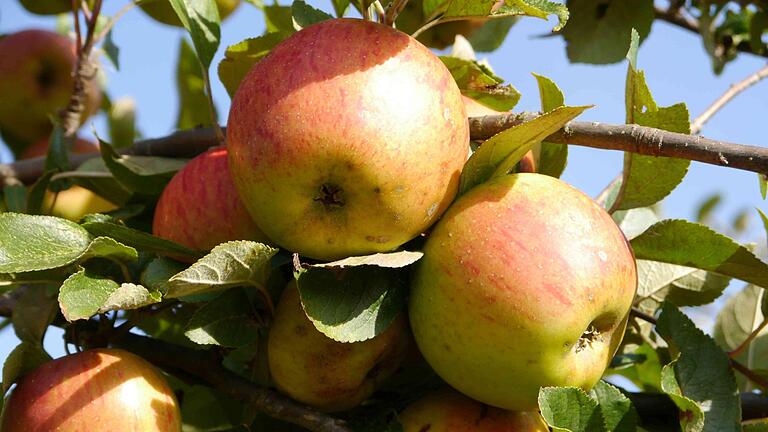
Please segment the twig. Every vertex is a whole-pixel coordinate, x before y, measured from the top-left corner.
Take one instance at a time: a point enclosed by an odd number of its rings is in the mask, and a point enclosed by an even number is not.
[[[653,156],[680,158],[764,174],[768,174],[768,148],[736,144],[635,125],[613,125],[594,122],[570,122],[561,130],[546,138],[548,142],[630,152]],[[218,144],[214,131],[210,127],[176,132],[169,136],[136,142],[132,147],[120,150],[123,154],[188,158],[193,157]],[[531,113],[513,113],[500,115],[469,118],[471,140],[484,140],[504,130],[534,118],[539,114]],[[40,157],[0,166],[0,173],[11,175],[26,184],[33,182],[43,174],[44,158]],[[74,168],[95,156],[86,154],[70,155],[70,165]]]
[[[650,315],[635,307],[632,307],[630,311],[630,315],[637,318],[647,322],[651,324],[656,325],[657,321],[658,320],[654,317]]]
[[[729,353],[729,357],[735,358],[745,350],[750,344],[762,331],[768,324],[768,318],[765,318],[757,328],[751,332],[745,340],[737,347]]]
[[[443,17],[435,19],[427,23],[418,29],[410,35],[415,39],[419,37],[422,33],[431,28],[435,26],[440,24],[449,22],[467,20],[468,17]]]
[[[138,4],[136,1],[132,0],[117,12],[104,26],[101,30],[94,38],[94,44],[97,44],[104,39],[109,32],[114,26],[117,21],[125,14]]]
[[[139,355],[154,364],[172,373],[178,370],[202,379],[226,395],[249,403],[252,407],[273,417],[318,432],[351,432],[344,422],[305,406],[301,405],[278,393],[250,382],[222,367],[220,359],[208,352],[196,350],[129,333],[113,341],[113,345],[126,349]]]
[[[758,385],[763,389],[768,389],[768,379],[764,378],[753,371],[746,366],[735,360],[731,359],[731,366],[751,381]]]
[[[766,78],[768,78],[768,63],[760,69],[736,84],[731,85],[729,89],[722,95],[699,116],[691,123],[691,134],[695,135],[699,133],[705,123],[737,95]]]
[[[701,33],[700,23],[696,20],[682,14],[678,8],[665,9],[661,7],[655,6],[655,16],[656,18],[686,30],[699,34]],[[736,46],[736,49],[741,52],[751,54],[768,58],[768,46],[766,46],[759,52],[755,52],[752,48],[751,44],[747,41],[744,41]]]

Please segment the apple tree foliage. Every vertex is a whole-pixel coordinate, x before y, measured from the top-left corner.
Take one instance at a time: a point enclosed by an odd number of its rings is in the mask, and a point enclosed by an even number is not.
[[[247,240],[225,242],[208,251],[193,250],[150,234],[153,208],[166,183],[187,161],[182,158],[125,155],[140,135],[134,128],[134,107],[105,99],[102,109],[109,118],[109,137],[100,137],[101,154],[73,168],[55,127],[43,174],[32,184],[6,183],[0,201],[0,291],[14,303],[9,320],[21,342],[5,361],[2,372],[3,392],[27,372],[51,358],[41,344],[48,325],[65,327],[67,342],[84,348],[109,344],[115,334],[132,328],[154,339],[208,353],[241,379],[265,388],[271,385],[265,358],[266,337],[274,304],[289,279],[297,280],[305,313],[319,331],[338,342],[365,341],[383,332],[406,307],[409,267],[422,258],[418,239],[391,253],[348,258],[328,263],[307,261],[284,250]],[[553,430],[579,432],[768,430],[768,423],[745,422],[742,399],[768,406],[763,396],[768,380],[768,332],[762,332],[768,312],[768,264],[754,254],[752,246],[740,244],[706,225],[720,198],[712,197],[700,208],[698,221],[663,219],[657,205],[683,181],[691,161],[624,153],[624,171],[597,199],[626,234],[636,255],[639,277],[635,308],[623,343],[605,377],[622,376],[638,390],[629,391],[602,381],[589,392],[573,388],[542,388],[538,399],[541,414]],[[681,0],[660,7],[651,0],[568,0],[565,4],[541,0],[412,0],[405,5],[395,24],[431,47],[442,48],[454,43],[451,53],[440,57],[464,94],[497,111],[513,110],[521,95],[473,53],[498,49],[511,26],[519,19],[556,17],[554,32],[565,39],[571,62],[602,64],[626,62],[626,123],[690,134],[690,115],[684,103],[659,107],[637,59],[638,48],[657,20],[666,20],[699,33],[717,74],[738,55],[767,55],[768,1]],[[206,94],[211,79],[219,78],[231,96],[249,68],[299,28],[337,16],[375,13],[380,2],[335,0],[322,11],[300,0],[288,5],[247,2],[263,11],[267,32],[228,47],[220,47],[221,26],[214,0],[168,0],[190,37],[180,44],[176,80],[181,103],[176,126],[179,130],[211,125],[217,115]],[[513,169],[526,152],[536,146],[540,152],[538,171],[558,178],[567,164],[568,147],[545,140],[590,107],[570,107],[554,81],[534,73],[540,93],[542,115],[498,133],[480,145],[466,164],[461,178],[460,193]],[[202,381],[171,374],[169,379],[179,395],[186,431],[249,430],[299,430]],[[357,431],[401,431],[396,412],[441,382],[436,376],[428,374],[381,390],[366,405],[336,415]],[[76,183],[119,204],[110,214],[90,214],[75,222],[46,215],[44,191],[59,191]],[[747,283],[717,314],[713,337],[698,329],[680,308],[708,305],[718,299],[732,279]],[[103,55],[119,69],[121,52],[108,33],[101,46]],[[217,66],[212,60],[218,49],[226,54]],[[103,17],[103,25],[119,25],[117,18]],[[732,231],[743,229],[743,222],[736,221]],[[760,178],[764,199],[766,178]],[[768,217],[759,213],[768,230]]]

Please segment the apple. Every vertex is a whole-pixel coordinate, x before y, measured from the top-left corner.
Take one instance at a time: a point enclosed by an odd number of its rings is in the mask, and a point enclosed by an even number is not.
[[[150,364],[138,356],[119,349],[95,349],[63,357],[46,363],[22,378],[5,404],[0,430],[7,432],[55,431],[64,432],[87,431],[108,431],[181,432],[181,416],[176,398],[162,375]]]
[[[408,35],[381,24],[355,19],[332,19],[302,29],[277,46],[248,72],[234,96],[227,126],[230,166],[234,181],[248,210],[267,236],[286,249],[320,260],[390,251],[422,233],[437,220],[455,196],[469,144],[468,123],[459,90],[447,69],[435,55]]]
[[[145,13],[155,20],[161,23],[173,26],[181,27],[182,24],[168,0],[157,0],[153,1],[142,2],[139,6]],[[228,16],[239,6],[241,0],[216,0],[216,4],[218,8],[219,15],[221,20],[225,19]]]
[[[384,332],[373,338],[362,342],[348,343],[337,342],[318,331],[305,314],[295,282],[291,282],[284,291],[277,306],[268,339],[268,360],[271,376],[278,390],[298,401],[325,411],[341,411],[357,406],[366,399],[396,371],[405,353],[407,342],[407,326],[404,314],[397,318]]]
[[[549,428],[539,413],[534,411],[528,412],[508,411],[488,406],[467,397],[453,390],[446,389],[431,393],[408,406],[399,416],[404,432],[548,432]]]
[[[75,45],[69,38],[52,32],[32,29],[10,34],[0,39],[0,110],[0,127],[12,142],[29,144],[49,135],[52,128],[50,116],[56,116],[60,110],[67,106],[73,87],[73,70],[76,62]],[[95,78],[87,82],[85,106],[81,122],[98,109],[101,96]],[[17,154],[23,149],[17,143],[13,149]]]
[[[469,397],[496,407],[520,411],[535,410],[539,388],[545,386],[574,386],[588,390],[600,379],[621,342],[637,284],[637,271],[632,251],[624,236],[608,214],[587,196],[559,179],[539,174],[524,173],[498,177],[476,187],[458,199],[435,227],[424,246],[424,255],[417,265],[412,283],[409,310],[413,334],[424,357],[446,382]]]
[[[478,117],[490,115],[495,115],[506,114],[505,112],[497,111],[490,108],[480,103],[473,99],[466,96],[462,96],[467,114],[468,117]],[[525,172],[532,173],[536,172],[536,163],[533,150],[530,150],[522,157],[517,167],[517,172]]]
[[[240,199],[230,177],[227,156],[227,148],[217,147],[209,150],[193,159],[177,172],[165,188],[158,201],[153,220],[153,233],[157,236],[176,242],[195,250],[209,250],[221,243],[234,240],[253,240],[267,243],[267,239],[251,219]]]

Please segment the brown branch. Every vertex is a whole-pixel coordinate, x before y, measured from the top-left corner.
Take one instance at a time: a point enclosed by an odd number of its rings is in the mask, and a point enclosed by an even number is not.
[[[765,318],[757,328],[752,331],[744,341],[732,351],[728,353],[730,358],[735,358],[741,354],[752,342],[768,325],[768,318]]]
[[[733,85],[700,115],[691,124],[691,134],[695,135],[699,133],[705,123],[737,95],[766,78],[768,78],[768,64],[756,72],[750,75],[741,81]]]
[[[691,32],[699,34],[701,33],[699,22],[695,19],[682,14],[679,8],[673,8],[667,9],[657,6],[655,8],[655,18],[666,22]],[[761,52],[755,52],[749,42],[745,41],[736,46],[736,49],[741,52],[768,58],[768,46],[764,46]]]
[[[545,140],[550,142],[629,152],[653,156],[681,158],[721,166],[768,174],[768,148],[731,143],[635,125],[613,125],[594,122],[570,122],[562,129]],[[219,143],[212,128],[202,128],[176,132],[170,136],[136,142],[132,147],[122,150],[123,154],[190,158]],[[504,130],[534,118],[539,114],[533,113],[513,113],[500,115],[469,118],[470,135],[473,140],[484,140]],[[0,166],[3,184],[7,184],[6,178],[14,177],[26,184],[33,182],[43,174],[44,158],[36,158]],[[70,164],[74,168],[94,155],[70,155]]]

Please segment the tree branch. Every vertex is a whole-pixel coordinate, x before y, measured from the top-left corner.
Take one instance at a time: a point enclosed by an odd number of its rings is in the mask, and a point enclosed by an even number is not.
[[[768,77],[768,64],[756,72],[739,82],[733,85],[711,105],[699,116],[691,123],[691,134],[695,135],[699,133],[705,123],[737,95],[764,79]]]
[[[635,125],[613,125],[594,122],[570,122],[561,130],[546,138],[548,142],[577,145],[603,149],[623,151],[653,156],[681,158],[721,166],[768,174],[768,148],[731,143]],[[210,127],[176,132],[170,136],[136,142],[131,148],[121,150],[123,154],[188,158],[193,157],[218,144],[214,131]],[[470,135],[473,140],[484,140],[504,130],[534,118],[539,114],[531,113],[512,113],[500,115],[469,118]],[[26,184],[33,182],[43,174],[44,158],[35,158],[0,166],[1,184],[9,184],[10,179],[16,178]],[[70,164],[74,168],[94,155],[70,155]]]
[[[655,8],[655,18],[669,23],[678,27],[697,34],[701,34],[699,22],[693,18],[683,15],[679,8],[673,8],[667,9],[657,6]],[[752,48],[749,42],[745,41],[737,45],[736,49],[741,52],[768,58],[768,46],[765,46],[761,52],[755,52]]]

